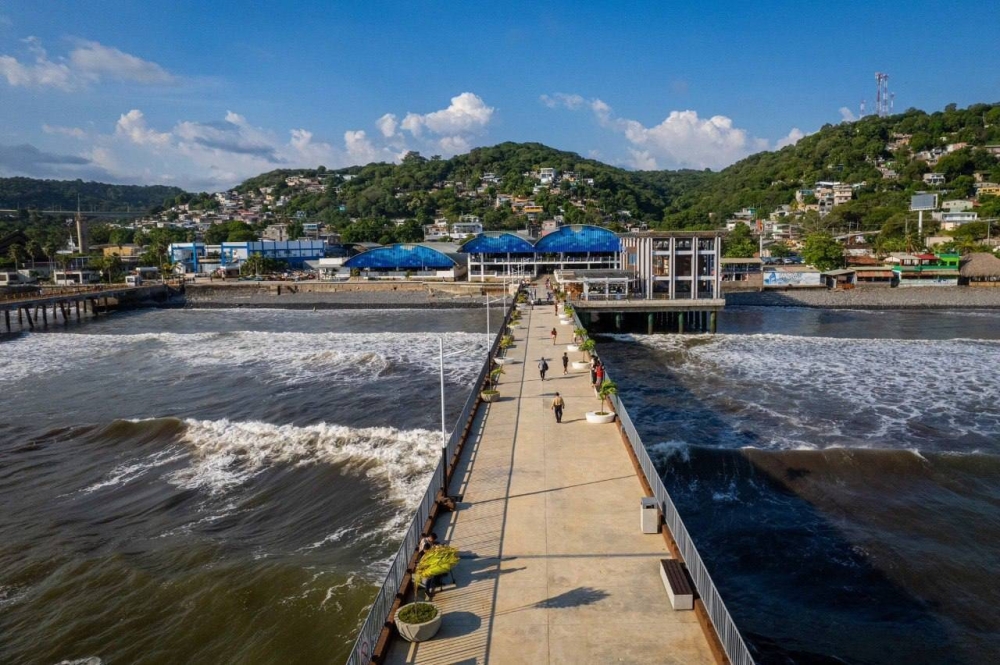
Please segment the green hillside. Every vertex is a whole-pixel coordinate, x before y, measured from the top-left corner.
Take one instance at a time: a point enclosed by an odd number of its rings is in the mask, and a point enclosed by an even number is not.
[[[81,209],[89,211],[118,212],[145,210],[184,193],[181,188],[158,185],[142,186],[108,184],[78,180],[73,181],[43,180],[22,177],[0,178],[0,209],[48,209],[75,210],[79,201]]]
[[[275,187],[275,195],[287,194],[293,197],[286,209],[292,213],[301,210],[324,221],[343,226],[350,218],[375,219],[411,218],[425,224],[438,216],[457,217],[463,214],[478,214],[488,229],[519,228],[525,224],[507,206],[495,207],[496,194],[531,198],[550,216],[563,213],[569,222],[603,223],[606,216],[625,211],[634,219],[658,223],[671,199],[691,191],[708,177],[707,172],[679,171],[649,173],[628,171],[535,143],[504,143],[493,147],[479,148],[447,160],[411,153],[399,164],[380,163],[328,172],[324,169],[310,171],[280,170],[262,174],[243,183],[237,190],[248,194],[262,187]],[[575,172],[577,180],[554,191],[532,192],[536,181],[523,175],[543,167],[554,167],[561,173]],[[289,175],[321,176],[329,178],[338,185],[320,193],[298,192],[284,183]],[[484,174],[494,173],[501,181],[476,193]],[[579,209],[570,204],[574,200],[580,203]],[[349,176],[351,180],[345,181],[338,176]]]
[[[939,191],[944,199],[969,197],[973,194],[974,174],[979,171],[988,181],[1000,182],[1000,160],[983,149],[985,145],[1000,144],[1000,104],[977,104],[965,109],[958,109],[951,105],[943,111],[930,114],[913,109],[901,114],[883,118],[869,116],[855,122],[824,126],[821,130],[782,150],[755,154],[703,179],[699,187],[671,199],[663,217],[665,227],[678,228],[702,225],[710,217],[719,220],[745,207],[757,208],[766,215],[779,205],[792,203],[796,190],[819,181],[865,182],[852,202],[837,207],[828,217],[831,226],[852,224],[875,230],[894,216],[906,212],[910,195],[917,191]],[[933,168],[916,153],[963,142],[970,145],[942,157]],[[928,187],[922,180],[923,175],[931,171],[944,174],[948,181],[941,187]],[[897,134],[910,135],[909,144],[891,153],[887,147]],[[885,179],[877,168],[880,164],[898,173],[897,179]]]

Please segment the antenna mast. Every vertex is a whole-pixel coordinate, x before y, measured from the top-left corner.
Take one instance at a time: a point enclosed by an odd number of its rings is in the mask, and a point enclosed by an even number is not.
[[[876,114],[880,117],[885,117],[889,115],[892,107],[892,98],[889,93],[888,88],[888,83],[889,75],[878,71],[876,74],[877,91],[876,98]]]

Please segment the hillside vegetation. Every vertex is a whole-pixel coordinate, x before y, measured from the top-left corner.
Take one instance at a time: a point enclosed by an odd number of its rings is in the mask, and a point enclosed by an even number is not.
[[[0,209],[76,210],[79,201],[80,209],[87,211],[112,212],[141,211],[149,209],[183,193],[181,188],[158,185],[144,186],[106,184],[98,182],[43,180],[22,177],[0,178]]]

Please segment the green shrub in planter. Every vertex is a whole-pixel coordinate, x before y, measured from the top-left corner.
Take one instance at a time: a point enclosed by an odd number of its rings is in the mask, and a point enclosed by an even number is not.
[[[416,624],[425,623],[431,620],[437,616],[439,612],[436,606],[430,603],[417,602],[407,605],[400,610],[397,616],[401,620],[407,623]]]
[[[605,402],[612,396],[618,393],[617,385],[611,379],[605,379],[599,387],[597,392],[601,402],[601,411],[597,412],[599,416],[609,414],[611,410],[605,411]]]

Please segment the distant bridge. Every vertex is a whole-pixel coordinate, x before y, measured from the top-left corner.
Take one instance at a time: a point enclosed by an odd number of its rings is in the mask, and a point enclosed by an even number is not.
[[[134,218],[146,216],[147,211],[123,211],[119,212],[97,211],[88,211],[80,210],[79,214],[84,217],[113,218]],[[32,209],[37,213],[45,215],[51,215],[55,216],[62,215],[71,216],[75,217],[78,213],[76,210],[42,210]],[[20,209],[0,209],[0,214],[16,214],[26,209],[22,208]]]

